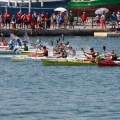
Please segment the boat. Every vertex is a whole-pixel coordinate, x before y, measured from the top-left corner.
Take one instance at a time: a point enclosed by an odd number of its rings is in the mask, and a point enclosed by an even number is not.
[[[91,16],[95,16],[95,10],[97,10],[99,8],[104,7],[109,9],[109,12],[106,14],[111,15],[113,11],[117,12],[120,11],[120,6],[119,8],[120,4],[120,0],[71,0],[66,6],[66,7],[68,10],[72,10],[75,15],[75,16],[79,16],[79,15],[81,16],[83,12],[86,12],[88,16],[93,17]]]
[[[43,65],[46,66],[92,66],[97,65],[97,63],[84,60],[85,59],[81,59],[69,58],[42,58],[41,60]]]
[[[120,60],[101,60],[98,62],[98,66],[120,66]]]
[[[53,13],[55,8],[60,7],[65,7],[65,5],[71,0],[0,0],[0,10],[1,12],[5,12],[7,8],[7,10],[12,14],[15,14],[19,12],[20,11],[20,7],[22,7],[21,11],[23,12],[21,13],[28,13],[29,4],[31,7],[31,12],[37,11],[35,12],[37,13],[41,13],[43,10],[45,13],[49,12],[47,13],[51,14]]]
[[[45,57],[35,57],[23,56],[13,56],[11,59],[11,61],[15,62],[19,62],[32,61],[41,61],[42,58],[47,58]]]

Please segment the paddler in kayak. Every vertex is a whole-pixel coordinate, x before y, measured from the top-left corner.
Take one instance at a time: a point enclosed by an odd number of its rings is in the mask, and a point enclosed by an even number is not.
[[[48,49],[47,51],[46,46],[43,46],[42,49],[43,52],[39,54],[37,54],[37,57],[43,57],[43,56],[47,57],[48,55]]]
[[[36,41],[37,46],[35,47],[38,48],[39,46],[40,51],[43,46],[43,44],[41,38],[37,38],[39,39]]]
[[[93,48],[90,48],[90,52],[85,52],[83,49],[84,54],[87,54],[91,56],[88,56],[86,55],[87,60],[90,60],[91,62],[95,62],[96,60],[97,53],[95,52]]]
[[[113,49],[111,52],[106,54],[105,57],[106,59],[117,60],[117,55],[114,51]]]
[[[3,36],[2,32],[1,35],[2,33],[1,37],[2,36],[0,44],[0,46],[7,46],[7,43],[4,37]]]

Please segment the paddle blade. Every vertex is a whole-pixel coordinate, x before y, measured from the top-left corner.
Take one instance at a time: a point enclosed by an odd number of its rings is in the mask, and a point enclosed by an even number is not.
[[[106,46],[103,46],[103,50],[105,51],[106,50]]]
[[[81,49],[84,53],[84,49],[82,48]]]

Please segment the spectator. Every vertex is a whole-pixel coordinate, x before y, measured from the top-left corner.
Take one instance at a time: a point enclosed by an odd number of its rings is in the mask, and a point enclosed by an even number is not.
[[[31,34],[32,34],[34,30],[36,32],[35,26],[35,22],[33,20],[30,25],[31,27]]]
[[[12,22],[11,21],[12,25],[12,29],[15,30],[16,28],[16,20],[15,15],[13,15],[11,20]]]
[[[62,22],[62,17],[61,13],[58,13],[57,19],[58,27],[59,28],[61,28]]]
[[[107,16],[105,12],[106,11],[103,11],[104,19],[104,25],[106,29],[106,22]]]
[[[26,25],[28,29],[28,19],[26,14],[24,14],[23,18],[24,28],[24,30]]]
[[[84,27],[84,30],[86,28],[86,24],[87,16],[85,12],[84,11],[81,17]]]
[[[57,17],[55,13],[52,14],[53,26],[53,30],[55,28],[56,30],[57,18]]]
[[[46,13],[42,12],[41,17],[42,24],[45,28],[45,21],[46,17],[45,19],[45,14]]]
[[[63,17],[64,21],[64,28],[67,28],[68,22],[68,17],[65,13],[64,15],[64,19]]]
[[[120,12],[117,12],[116,17],[117,15],[117,28],[119,28],[120,16]]]
[[[117,21],[117,17],[115,12],[113,12],[113,14],[111,16],[112,28],[115,28]]]
[[[47,12],[46,15],[46,28],[50,28],[51,20],[51,18],[49,14]]]
[[[72,11],[70,11],[69,18],[69,28],[73,28],[72,27],[74,28],[73,21],[74,23],[74,13],[73,15]]]
[[[32,18],[32,14],[30,13],[28,13],[27,18],[27,25],[29,26],[31,24]]]
[[[5,15],[6,27],[7,30],[7,24],[9,24],[9,30],[10,28],[10,13],[8,12],[6,12]]]
[[[100,15],[98,14],[95,18],[96,28],[99,27],[100,27]]]
[[[22,20],[22,14],[19,12],[17,15],[18,25],[20,28],[21,30]]]
[[[105,17],[104,12],[103,12],[100,18],[101,23],[103,30],[105,27]]]

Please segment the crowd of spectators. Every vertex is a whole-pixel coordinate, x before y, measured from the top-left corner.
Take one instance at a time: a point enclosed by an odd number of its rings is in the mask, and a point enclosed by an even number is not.
[[[72,29],[74,28],[75,18],[74,20],[74,15],[71,10],[69,13],[67,11],[63,12],[54,13],[51,15],[48,14],[43,12],[38,14],[35,11],[32,13],[25,14],[27,13],[21,14],[23,13],[19,12],[15,15],[11,15],[8,10],[8,12],[4,13],[5,14],[0,14],[0,28],[3,29],[3,28],[8,29],[14,29],[12,30],[21,29],[31,29],[31,34],[32,34],[34,30],[34,32],[39,31],[44,31],[42,30],[51,28],[56,29],[67,28],[67,27]],[[106,13],[103,11],[102,15],[96,15],[96,17],[94,19],[95,25],[96,23],[96,28],[100,27],[104,29],[105,27],[106,29]],[[119,28],[120,17],[120,13],[119,12],[117,13],[113,12],[113,13],[109,19],[111,20],[112,28]],[[86,24],[89,20],[86,13],[84,11],[83,13],[80,17],[79,21],[76,21],[82,23],[84,27],[84,29],[86,28]]]

